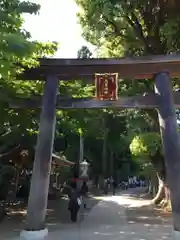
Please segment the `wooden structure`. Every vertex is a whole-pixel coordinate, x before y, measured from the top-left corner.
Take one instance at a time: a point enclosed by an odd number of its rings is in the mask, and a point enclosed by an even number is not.
[[[51,173],[51,177],[54,177],[55,183],[55,188],[60,190],[61,183],[60,181],[61,177],[59,173],[59,170],[63,168],[71,168],[69,167],[73,168],[75,164],[76,163],[67,160],[66,157],[61,155],[61,156],[58,155],[54,153],[52,155],[52,162]]]
[[[59,109],[72,109],[77,108],[75,109],[92,108],[96,109],[99,108],[135,108],[146,109],[157,108],[158,106],[158,98],[156,94],[150,93],[152,94],[143,95],[145,96],[140,95],[129,97],[119,97],[119,99],[115,101],[109,100],[100,100],[93,98],[64,98],[58,97],[57,100],[56,108]],[[28,98],[24,99],[20,98],[11,100],[9,98],[9,107],[16,109],[21,108],[21,109],[26,108],[34,109],[35,108],[41,108],[42,106],[42,101],[41,96],[29,99]],[[173,95],[174,104],[176,108],[180,108],[180,92],[174,92]]]
[[[167,72],[174,77],[179,76],[180,72],[179,66],[180,62],[180,55],[161,55],[159,56],[154,56],[138,57],[115,59],[52,59],[40,59],[40,66],[37,68],[33,68],[26,71],[23,76],[20,77],[20,79],[33,80],[45,80],[47,75],[57,75],[58,79],[68,81],[68,80],[81,79],[85,81],[92,82],[94,83],[94,77],[95,73],[108,73],[106,72],[114,73],[118,73],[121,79],[127,78],[134,79],[153,79],[155,74],[161,71]]]
[[[55,167],[72,167],[76,164],[73,162],[69,161],[63,156],[59,156],[54,153],[52,155],[52,160]]]
[[[40,123],[40,131],[37,143],[33,173],[27,213],[28,230],[41,230],[45,228],[45,217],[46,213],[49,179],[52,155],[52,149],[53,145],[56,115],[56,107],[64,109],[65,108],[116,108],[125,107],[158,108],[159,120],[164,149],[165,160],[171,194],[174,222],[174,227],[175,231],[180,231],[180,226],[177,225],[180,213],[179,202],[175,199],[180,197],[180,187],[175,185],[180,181],[180,164],[178,164],[180,157],[180,148],[179,135],[177,131],[176,115],[174,108],[174,100],[177,107],[180,107],[180,98],[179,93],[174,93],[174,99],[173,97],[170,77],[175,77],[180,75],[180,55],[168,55],[166,56],[151,56],[136,58],[112,59],[40,59],[40,66],[26,71],[18,78],[26,80],[44,80],[46,81],[43,99],[41,104],[39,99],[30,100],[30,99],[22,100],[17,98],[17,102],[10,102],[10,106],[15,107],[42,107]],[[58,80],[63,80],[65,81],[77,79],[94,82],[95,73],[118,73],[120,78],[135,79],[149,79],[154,82],[155,90],[154,94],[145,96],[139,96],[128,98],[121,98],[116,101],[100,101],[92,99],[57,99],[58,91]]]

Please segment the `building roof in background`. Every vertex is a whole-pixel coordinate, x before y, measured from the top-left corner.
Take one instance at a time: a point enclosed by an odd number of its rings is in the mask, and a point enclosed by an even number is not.
[[[60,156],[54,153],[52,155],[53,161],[55,161],[55,164],[59,166],[66,166],[71,167],[69,166],[74,166],[75,163],[67,160],[65,156]]]

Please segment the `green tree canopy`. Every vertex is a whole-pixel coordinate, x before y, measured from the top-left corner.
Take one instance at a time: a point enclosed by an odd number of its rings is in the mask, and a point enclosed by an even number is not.
[[[95,45],[102,46],[106,41],[106,46],[111,51],[108,53],[114,53],[113,48],[115,49],[115,54],[122,52],[122,45],[125,53],[126,54],[132,53],[140,55],[149,53],[160,54],[169,52],[179,50],[179,40],[177,37],[179,30],[179,11],[176,4],[171,4],[164,1],[148,1],[144,2],[143,0],[135,1],[128,1],[124,0],[120,1],[116,0],[94,0],[93,2],[89,0],[76,0],[77,4],[81,7],[78,15],[83,31],[84,37],[90,42]]]
[[[135,136],[132,141],[130,145],[130,150],[133,155],[137,157],[141,157],[150,158],[154,156],[158,153],[162,153],[162,149],[161,138],[159,134],[154,132],[155,133],[151,132],[150,133],[146,133]]]
[[[83,59],[87,58],[91,58],[92,57],[92,53],[87,46],[82,46],[81,49],[78,50],[77,57]]]
[[[0,116],[1,114],[0,123],[0,140],[2,148],[4,148],[2,141],[6,145],[12,145],[19,142],[23,138],[28,135],[32,135],[31,133],[37,132],[39,115],[38,111],[25,109],[23,110],[14,110],[9,108],[8,102],[9,100],[13,101],[17,97],[28,97],[40,94],[42,94],[43,87],[43,83],[38,81],[23,81],[17,80],[17,74],[23,71],[24,68],[37,66],[38,62],[37,59],[40,57],[50,56],[54,54],[57,49],[58,45],[56,42],[43,43],[36,41],[32,41],[30,33],[23,28],[24,19],[22,18],[23,13],[38,14],[41,5],[28,1],[10,0],[3,0],[0,4],[0,55],[1,53],[0,62]]]

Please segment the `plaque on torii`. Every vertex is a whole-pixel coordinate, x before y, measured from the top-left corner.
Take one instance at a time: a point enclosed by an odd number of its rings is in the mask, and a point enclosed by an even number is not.
[[[117,94],[118,86],[118,73],[96,73],[95,76],[96,95],[96,98],[99,100],[110,100],[114,101],[118,99],[118,92]]]

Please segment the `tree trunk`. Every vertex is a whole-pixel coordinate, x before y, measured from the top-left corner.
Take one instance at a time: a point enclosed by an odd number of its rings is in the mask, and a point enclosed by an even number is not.
[[[171,201],[170,196],[170,190],[167,184],[166,183],[164,187],[165,193],[165,198],[163,204],[164,207],[169,206],[170,203],[171,205],[171,203],[170,199]]]
[[[114,176],[114,154],[111,148],[110,151],[110,172],[111,176]]]
[[[158,204],[164,199],[165,195],[165,184],[163,180],[158,176],[158,175],[157,173],[158,183],[158,190],[156,195],[153,199],[152,201],[154,204]]]
[[[152,183],[149,179],[149,185],[147,194],[148,196],[152,196],[153,192],[153,188]]]
[[[156,196],[153,198],[152,203],[157,204],[155,205],[160,204],[162,208],[163,207],[167,207],[165,206],[169,205],[170,201],[170,191],[168,185],[166,181],[166,179],[161,179],[158,175],[157,173],[158,181],[158,190]]]
[[[79,157],[80,163],[83,162],[84,158],[84,138],[82,134],[80,134],[80,150],[79,154],[80,156]]]
[[[104,178],[107,174],[107,141],[108,133],[107,129],[105,129],[103,142],[103,146],[102,159],[102,171]]]
[[[14,198],[15,201],[16,197],[18,189],[20,177],[21,171],[21,167],[20,166],[16,168],[16,172],[15,183]]]
[[[154,181],[153,185],[156,185],[155,182],[157,182],[157,192],[155,197],[153,198],[152,202],[155,204],[160,204],[162,202],[166,201],[166,198],[165,189],[168,188],[167,181],[166,170],[165,166],[164,157],[163,158],[160,152],[157,152],[155,156],[151,157],[151,161],[153,165],[156,172],[156,177],[157,181]]]

